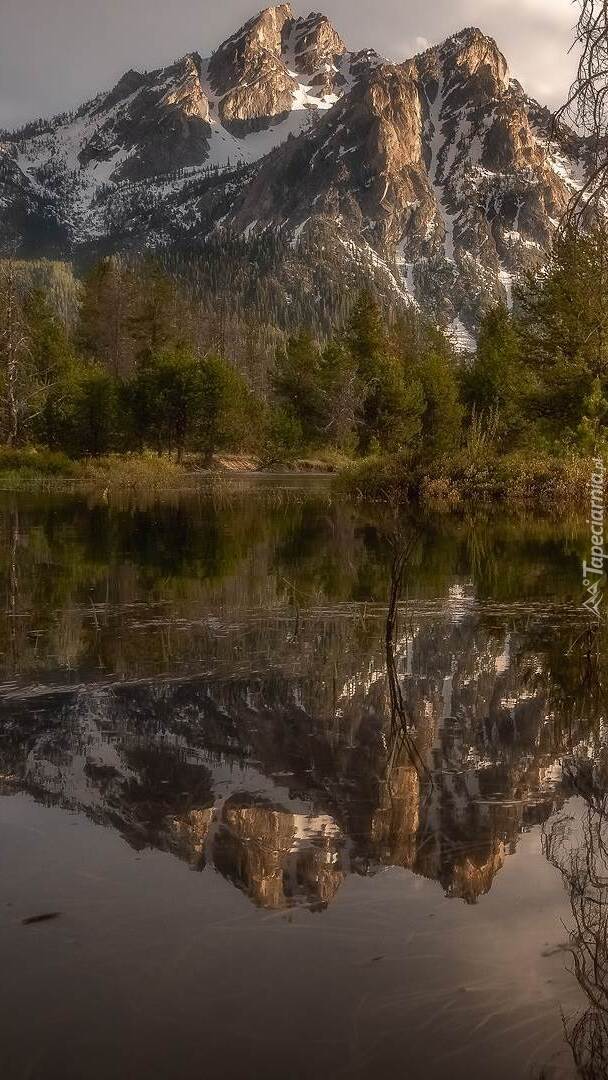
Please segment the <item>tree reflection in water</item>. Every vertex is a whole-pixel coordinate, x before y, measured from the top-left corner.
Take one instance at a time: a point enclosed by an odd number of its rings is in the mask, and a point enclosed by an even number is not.
[[[543,848],[547,858],[560,872],[569,896],[572,918],[568,930],[573,972],[588,1001],[588,1007],[576,1017],[564,1017],[564,1026],[578,1072],[584,1080],[604,1080],[608,1075],[608,745],[605,740],[606,710],[603,689],[603,661],[606,655],[606,631],[602,626],[594,626],[580,639],[579,646],[582,657],[582,686],[600,719],[598,736],[591,745],[581,747],[563,763],[564,787],[574,798],[567,812],[547,824],[543,832]]]
[[[166,873],[182,881],[178,861],[201,873],[194,890],[204,900],[212,891],[241,906],[228,883],[250,901],[248,916],[256,933],[276,920],[259,918],[256,909],[281,914],[286,924],[302,919],[329,938],[356,894],[374,899],[390,881],[399,898],[437,894],[448,927],[467,926],[498,954],[486,931],[516,887],[531,902],[526,914],[544,934],[544,909],[534,893],[535,869],[547,870],[537,840],[544,822],[545,852],[563,876],[571,896],[573,969],[590,1003],[584,1015],[566,1024],[577,1066],[585,1079],[606,1076],[607,1003],[606,998],[606,711],[602,698],[608,649],[579,636],[587,623],[580,607],[580,567],[588,532],[576,522],[441,519],[421,522],[342,500],[325,488],[291,494],[256,492],[100,503],[75,496],[0,496],[0,794],[72,812],[118,834],[134,851],[163,852]],[[527,920],[504,947],[521,988],[527,982]],[[574,794],[585,809],[580,829],[563,809]],[[547,892],[563,908],[559,876],[551,872]],[[454,940],[449,931],[436,939],[449,957]],[[571,762],[567,787],[560,782],[562,761]],[[449,1006],[460,1009],[464,998],[451,989]],[[484,905],[477,914],[457,903]]]
[[[388,782],[390,787],[392,773],[400,759],[405,755],[416,772],[419,780],[425,780],[432,783],[432,775],[422,758],[416,744],[416,724],[411,712],[406,706],[400,681],[396,659],[396,639],[398,630],[399,610],[399,601],[402,593],[404,576],[409,565],[418,536],[414,530],[405,541],[397,530],[393,543],[395,551],[392,563],[388,598],[385,637],[387,678],[390,708],[390,734],[387,767]]]

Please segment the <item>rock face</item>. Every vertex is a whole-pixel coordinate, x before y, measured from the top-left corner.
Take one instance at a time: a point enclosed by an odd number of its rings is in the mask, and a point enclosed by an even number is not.
[[[79,163],[83,169],[110,160],[115,165],[112,174],[115,180],[137,180],[154,176],[179,168],[203,163],[207,156],[211,134],[209,102],[201,86],[201,57],[192,53],[176,63],[164,73],[166,77],[162,81],[146,79],[133,71],[121,80],[113,92],[115,104],[109,116],[106,102],[96,110],[102,122],[79,153]],[[122,161],[116,161],[113,157],[117,145],[122,148]]]
[[[261,130],[288,117],[298,82],[288,71],[282,60],[283,47],[293,21],[293,12],[288,4],[263,11],[218,49],[209,62],[208,71],[211,86],[219,98],[218,110],[220,119],[225,128],[237,136],[242,136],[257,130]]]
[[[259,60],[267,55],[280,59],[283,49],[283,45],[293,20],[293,13],[290,5],[282,5],[263,10],[223,44],[214,54],[209,63],[209,74],[215,91],[220,94],[226,93],[252,72]]]
[[[299,19],[289,4],[263,10],[205,60],[195,51],[169,67],[145,75],[130,70],[116,86],[71,114],[0,136],[0,231],[18,232],[27,251],[62,253],[103,244],[105,249],[185,243],[202,247],[208,239],[280,230],[295,246],[306,244],[382,275],[393,298],[423,304],[465,340],[490,299],[511,302],[513,283],[547,249],[559,218],[584,174],[585,144],[572,131],[561,127],[549,148],[549,116],[509,75],[507,62],[495,42],[472,27],[402,64],[388,63],[372,51],[351,53],[326,17],[316,13]]]
[[[333,94],[340,91],[346,84],[345,76],[340,72],[340,65],[347,51],[345,43],[324,15],[312,13],[307,19],[297,21],[291,32],[294,56],[294,66],[297,72],[310,77],[311,85],[326,94]]]

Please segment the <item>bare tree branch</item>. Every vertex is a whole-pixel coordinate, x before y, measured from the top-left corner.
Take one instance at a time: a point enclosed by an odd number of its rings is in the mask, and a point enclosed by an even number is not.
[[[594,220],[608,196],[608,0],[572,0],[579,11],[572,50],[580,50],[577,73],[566,102],[554,115],[554,130],[563,121],[572,123],[587,141],[587,178],[582,188],[573,196],[565,216],[566,227]]]

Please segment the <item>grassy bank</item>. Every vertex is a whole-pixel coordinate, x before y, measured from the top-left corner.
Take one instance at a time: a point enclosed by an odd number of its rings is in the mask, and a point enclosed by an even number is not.
[[[236,473],[244,474],[257,472],[334,473],[348,464],[347,459],[332,452],[301,458],[288,463],[263,461],[251,455],[229,454],[216,455],[210,464],[204,462],[199,455],[187,454],[180,460],[172,453],[147,452],[127,454],[114,454],[75,460],[63,454],[35,448],[13,449],[0,449],[0,490],[9,491],[51,490],[55,488],[80,486],[105,489],[190,490],[202,479],[225,476]]]
[[[435,511],[449,512],[472,506],[500,504],[547,513],[560,512],[566,509],[586,509],[589,497],[589,483],[593,468],[591,460],[578,454],[559,456],[520,452],[502,456],[493,455],[475,456],[464,450],[457,454],[424,464],[407,455],[391,455],[371,457],[351,465],[342,474],[342,487],[351,495],[368,500],[396,504],[419,503]]]
[[[288,463],[272,462],[236,454],[217,455],[209,466],[198,455],[185,455],[179,462],[174,454],[147,452],[136,454],[116,454],[74,461],[63,454],[32,448],[0,451],[0,491],[53,490],[72,486],[106,490],[185,491],[194,489],[202,480],[251,473],[338,473],[340,489],[351,497],[390,504],[419,504],[435,512],[450,512],[473,506],[501,504],[545,514],[586,507],[592,464],[589,458],[578,455],[556,457],[535,453],[473,455],[468,451],[424,463],[410,455],[376,455],[354,461],[333,452],[301,458]]]

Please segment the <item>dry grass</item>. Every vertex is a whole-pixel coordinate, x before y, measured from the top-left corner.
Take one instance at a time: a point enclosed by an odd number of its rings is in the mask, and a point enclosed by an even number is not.
[[[114,487],[157,489],[177,484],[184,485],[193,480],[194,474],[191,461],[177,462],[175,455],[141,452],[143,453],[125,455],[115,454],[87,460],[82,466],[83,478],[93,484]]]
[[[567,509],[583,510],[587,504],[592,464],[588,459],[579,455],[556,457],[540,453],[524,452],[501,456],[464,449],[458,453],[431,463],[424,467],[403,455],[370,458],[344,471],[344,484],[348,492],[364,499],[394,503],[419,502],[436,512],[451,512],[465,507],[503,503],[515,508],[521,508],[549,514]]]

